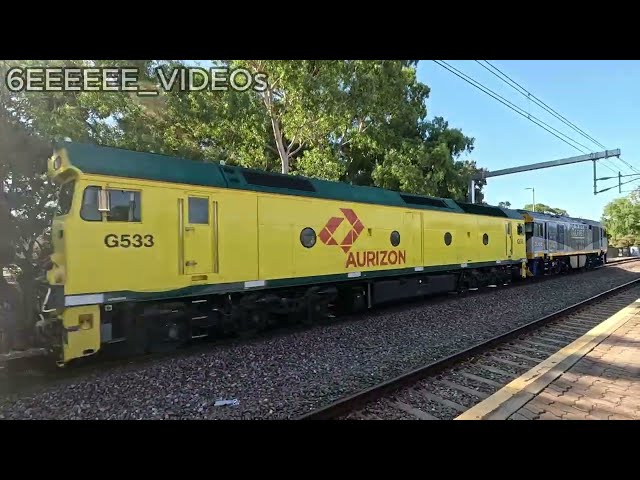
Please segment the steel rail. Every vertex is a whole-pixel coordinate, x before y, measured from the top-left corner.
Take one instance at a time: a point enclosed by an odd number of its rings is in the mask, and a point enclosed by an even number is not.
[[[337,418],[362,407],[371,402],[409,385],[438,373],[453,365],[494,346],[502,343],[525,332],[538,328],[552,321],[573,313],[580,309],[603,300],[640,282],[640,278],[638,278],[600,293],[587,299],[513,329],[474,346],[413,370],[409,372],[346,397],[302,415],[296,419],[301,420],[324,420]]]

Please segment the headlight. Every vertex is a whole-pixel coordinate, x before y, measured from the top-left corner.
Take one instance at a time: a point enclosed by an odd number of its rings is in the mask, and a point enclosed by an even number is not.
[[[53,166],[54,169],[56,170],[60,168],[62,163],[62,159],[61,156],[57,156],[54,161]]]

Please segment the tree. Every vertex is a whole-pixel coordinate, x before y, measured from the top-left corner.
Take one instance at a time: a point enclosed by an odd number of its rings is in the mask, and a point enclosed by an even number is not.
[[[417,81],[415,75],[415,61],[292,61],[236,60],[228,63],[233,68],[246,68],[254,74],[267,74],[266,90],[258,93],[261,110],[270,127],[271,147],[278,155],[283,173],[289,173],[296,162],[301,161],[309,149],[315,150],[315,157],[321,153],[324,160],[339,164],[347,160],[344,155],[349,148],[358,148],[368,137],[369,130],[379,134],[389,125],[425,109],[423,100],[428,96],[429,88]],[[318,164],[314,157],[312,165]]]
[[[511,208],[511,203],[508,201],[504,202],[502,201],[497,205],[501,208]]]
[[[540,203],[535,203],[535,212],[565,216],[569,216],[568,212],[564,209],[551,207],[547,205]],[[533,204],[527,204],[524,206],[524,210],[534,211],[533,208]]]
[[[624,235],[623,237],[614,239],[612,241],[612,246],[623,249],[628,248],[637,244],[637,239],[636,235],[630,234],[628,235]]]
[[[35,303],[39,253],[47,254],[46,246],[54,197],[54,189],[45,176],[43,166],[50,146],[40,138],[30,135],[27,130],[9,120],[4,110],[0,109],[0,196],[0,271],[3,267],[12,265],[17,267],[17,279],[21,289],[23,304],[16,307],[20,321],[24,319],[32,320],[34,316],[30,314]]]
[[[474,141],[439,117],[426,121],[426,104],[430,88],[416,81],[415,61],[220,61],[231,68],[243,68],[255,74],[266,73],[268,81],[266,91],[224,91],[169,92],[165,97],[162,115],[144,123],[161,135],[164,145],[195,159],[223,160],[227,163],[326,179],[465,200],[469,178],[480,171],[473,160],[459,158],[472,150]],[[476,184],[476,198],[481,202],[484,181]],[[171,65],[166,65],[166,76],[170,76]]]
[[[628,247],[631,241],[635,242],[635,238],[640,236],[640,203],[638,194],[634,192],[628,196],[616,199],[606,205],[603,211],[602,221],[605,226],[614,246],[623,247]]]
[[[147,123],[139,119],[149,110],[131,97],[129,92],[62,91],[58,92],[13,92],[0,88],[0,190],[3,194],[0,203],[0,267],[10,266],[17,270],[17,279],[23,293],[23,320],[32,321],[38,286],[37,277],[42,273],[39,261],[49,254],[49,238],[51,219],[56,206],[56,188],[46,176],[46,158],[52,154],[52,140],[68,137],[80,141],[117,145],[124,142],[133,129],[123,129],[120,122],[124,118],[131,124],[136,118],[141,125]],[[0,74],[4,80],[11,66],[72,66],[76,67],[105,66],[107,62],[95,61],[59,61],[39,62],[31,61],[15,62],[1,61]],[[144,72],[150,71],[150,62],[134,62]],[[132,62],[121,62],[129,67]],[[143,76],[142,85],[148,80]],[[119,62],[108,62],[111,66]]]

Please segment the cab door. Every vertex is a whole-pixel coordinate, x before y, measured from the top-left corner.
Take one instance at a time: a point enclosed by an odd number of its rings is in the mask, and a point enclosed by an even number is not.
[[[180,226],[182,239],[181,272],[186,275],[195,275],[216,272],[217,248],[216,250],[217,203],[213,202],[209,195],[200,193],[190,193],[185,197],[181,199],[181,207]]]
[[[513,254],[513,232],[512,223],[508,221],[505,225],[506,237],[506,254],[508,258],[511,258]]]

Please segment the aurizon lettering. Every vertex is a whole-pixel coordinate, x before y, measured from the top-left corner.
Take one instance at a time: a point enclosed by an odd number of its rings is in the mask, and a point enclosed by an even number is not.
[[[347,258],[345,268],[354,267],[371,267],[376,266],[399,265],[406,263],[406,250],[379,250],[377,251],[365,251],[349,252]]]

